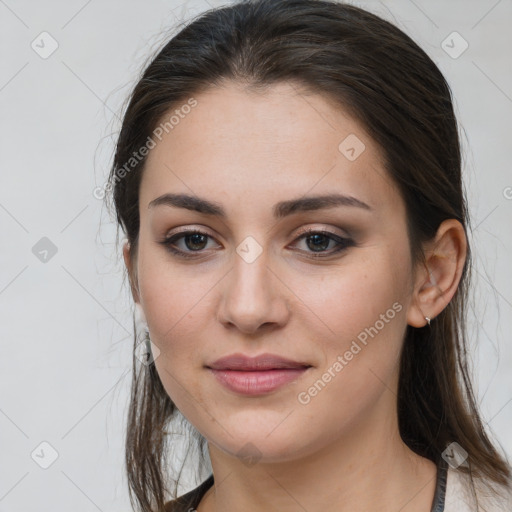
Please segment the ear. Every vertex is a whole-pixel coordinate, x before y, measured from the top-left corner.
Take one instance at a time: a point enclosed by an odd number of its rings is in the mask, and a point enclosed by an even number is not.
[[[134,258],[131,253],[131,249],[129,241],[125,241],[123,245],[123,256],[126,268],[127,268],[130,284],[131,291],[133,299],[136,304],[140,303],[140,299],[138,290],[137,281],[136,262]]]
[[[434,241],[430,243],[425,255],[426,267],[422,264],[416,271],[412,302],[407,314],[408,324],[414,327],[423,327],[427,323],[424,317],[435,318],[447,306],[457,289],[462,273],[467,253],[467,242],[463,226],[457,219],[447,219],[440,224]]]

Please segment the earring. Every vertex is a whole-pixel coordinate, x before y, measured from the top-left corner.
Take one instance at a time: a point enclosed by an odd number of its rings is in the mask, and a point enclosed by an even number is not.
[[[428,325],[430,326],[431,322],[431,319],[429,317],[425,317],[425,321],[426,320]]]

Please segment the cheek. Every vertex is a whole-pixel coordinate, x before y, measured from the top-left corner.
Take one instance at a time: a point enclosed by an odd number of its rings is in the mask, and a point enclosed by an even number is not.
[[[298,278],[296,285],[302,287],[299,292],[315,314],[303,326],[311,339],[322,340],[318,348],[323,352],[322,365],[316,377],[320,376],[319,388],[324,384],[332,390],[324,395],[327,400],[338,397],[349,407],[354,407],[354,402],[382,391],[383,382],[390,382],[396,370],[406,327],[407,283],[406,264],[397,272],[395,258],[385,251],[375,251],[374,255],[346,265],[346,270],[338,271],[329,278],[322,279],[321,286],[312,287],[312,282],[306,288],[304,277]],[[314,290],[308,295],[307,289]],[[326,397],[332,393],[332,398]]]
[[[294,293],[306,307],[300,309],[299,320],[307,330],[323,331],[325,339],[330,339],[329,348],[330,352],[344,349],[351,340],[359,338],[362,342],[369,337],[368,330],[375,334],[375,326],[380,336],[393,340],[401,333],[405,319],[402,313],[406,308],[408,282],[406,271],[406,263],[400,262],[400,269],[397,270],[396,256],[382,248],[376,248],[353,258],[345,259],[342,265],[327,272],[323,276],[299,274],[289,275],[287,280]]]
[[[369,414],[382,395],[386,402],[394,400],[395,381],[399,367],[399,358],[406,326],[405,308],[396,281],[389,279],[376,282],[379,272],[358,274],[355,270],[349,277],[331,283],[325,295],[338,300],[330,300],[320,314],[324,323],[329,325],[329,336],[315,336],[315,331],[309,330],[309,339],[322,339],[318,347],[323,353],[322,364],[300,390],[297,399],[302,412],[312,424],[310,429],[323,429],[326,435],[336,437],[341,429],[355,427],[365,414]],[[326,430],[326,424],[332,425]]]
[[[205,346],[212,346],[206,333],[210,332],[214,313],[215,284],[219,282],[219,276],[212,270],[205,270],[199,273],[193,265],[177,265],[160,250],[141,245],[138,273],[141,301],[148,324],[152,343],[158,347],[160,354],[154,363],[166,392],[180,410],[193,420],[194,415],[209,408],[199,405],[206,402],[203,396],[202,380],[204,376],[205,353],[211,357],[211,352],[205,352]]]
[[[185,266],[176,264],[160,249],[149,249],[141,251],[139,271],[139,283],[141,299],[152,337],[157,341],[164,344],[171,340],[179,346],[180,340],[188,341],[190,330],[200,329],[202,316],[197,312],[204,311],[210,301],[214,285],[218,280],[212,272],[204,271],[200,276],[198,270],[193,268],[193,265]]]

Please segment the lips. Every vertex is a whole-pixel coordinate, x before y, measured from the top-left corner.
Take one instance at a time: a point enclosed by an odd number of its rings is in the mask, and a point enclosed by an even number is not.
[[[261,371],[279,369],[302,369],[310,367],[308,363],[291,360],[274,354],[264,354],[254,357],[248,357],[243,354],[237,353],[221,358],[206,366],[214,370],[252,371]]]
[[[232,354],[206,366],[216,379],[220,383],[228,390],[239,395],[260,396],[277,390],[301,377],[312,366],[306,363],[292,360],[271,354],[264,354],[254,357],[249,357],[242,354]]]

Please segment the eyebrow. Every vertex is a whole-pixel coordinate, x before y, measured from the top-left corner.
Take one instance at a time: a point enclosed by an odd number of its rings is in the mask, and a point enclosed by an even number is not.
[[[354,197],[340,194],[327,194],[329,195],[309,196],[280,202],[273,206],[273,216],[276,218],[283,218],[292,214],[305,211],[313,211],[343,206],[355,207],[371,211],[374,209],[364,202]],[[165,206],[182,208],[198,212],[203,214],[215,216],[226,219],[226,212],[221,204],[202,198],[186,194],[174,194],[168,193],[154,199],[149,203],[148,208],[153,208],[159,206]]]

